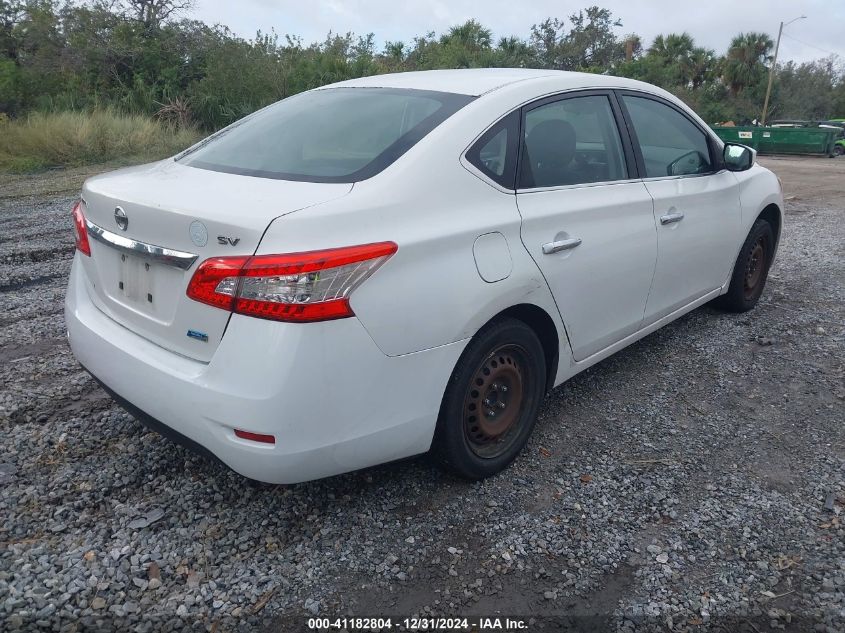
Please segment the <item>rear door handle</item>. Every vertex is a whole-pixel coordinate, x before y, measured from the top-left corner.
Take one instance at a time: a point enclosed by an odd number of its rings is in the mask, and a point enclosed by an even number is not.
[[[569,238],[561,240],[550,242],[542,245],[542,252],[547,255],[556,253],[561,251],[573,249],[581,244],[582,242],[581,238]]]
[[[662,225],[666,225],[674,223],[679,222],[684,218],[684,214],[678,211],[674,211],[676,212],[669,213],[660,217],[660,222]]]

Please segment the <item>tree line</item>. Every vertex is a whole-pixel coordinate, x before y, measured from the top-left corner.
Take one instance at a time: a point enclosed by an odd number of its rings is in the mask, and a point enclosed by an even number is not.
[[[773,49],[772,37],[763,33],[738,33],[724,55],[698,45],[690,33],[665,33],[646,46],[638,35],[622,32],[623,22],[606,9],[594,5],[561,19],[552,17],[532,26],[527,37],[507,36],[494,40],[491,30],[472,19],[439,35],[429,31],[409,42],[389,41],[378,51],[374,35],[328,34],[323,41],[307,44],[297,36],[258,32],[252,40],[238,37],[225,27],[188,18],[192,0],[0,0],[0,112],[13,119],[34,111],[90,110],[109,106],[131,113],[142,113],[209,130],[219,128],[271,102],[327,83],[378,73],[445,68],[494,67],[530,67],[614,74],[652,82],[676,94],[712,123],[726,121],[747,122],[760,116]],[[812,62],[779,64],[768,118],[822,119],[845,116],[845,67],[833,56]]]

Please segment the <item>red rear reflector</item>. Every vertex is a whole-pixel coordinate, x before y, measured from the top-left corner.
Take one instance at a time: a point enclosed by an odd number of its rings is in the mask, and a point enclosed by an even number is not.
[[[237,437],[248,440],[262,443],[275,444],[275,437],[272,435],[262,434],[236,429],[234,431]]]
[[[75,248],[87,256],[91,256],[91,252],[88,237],[86,223],[82,209],[82,202],[78,201],[74,206],[72,212],[75,231]]]
[[[349,301],[349,294],[398,250],[397,245],[391,241],[342,248],[277,255],[262,255],[250,257],[222,257],[208,259],[199,266],[187,288],[188,297],[201,302],[237,313],[261,318],[292,322],[313,322],[354,316]]]

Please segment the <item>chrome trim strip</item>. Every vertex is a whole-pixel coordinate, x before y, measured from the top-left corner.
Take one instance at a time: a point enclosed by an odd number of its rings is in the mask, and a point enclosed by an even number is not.
[[[550,192],[554,191],[585,188],[604,186],[610,186],[626,184],[639,183],[644,182],[640,178],[627,178],[626,179],[594,182],[573,184],[569,185],[560,185],[544,187],[534,187],[515,190],[517,194],[524,194]]]
[[[699,174],[685,174],[670,176],[662,176],[646,177],[641,179],[644,183],[691,178],[699,178],[713,176],[721,174],[729,170],[724,168],[717,171],[713,171]]]
[[[517,194],[538,193],[562,190],[601,186],[610,186],[620,184],[627,184],[639,182],[646,184],[650,182],[656,182],[692,178],[700,178],[718,175],[729,170],[723,169],[715,172],[710,172],[702,174],[692,174],[669,176],[662,176],[643,178],[630,178],[626,179],[585,183],[544,187],[535,187],[515,190]]]
[[[171,249],[134,240],[108,231],[86,220],[88,234],[94,239],[108,246],[133,255],[150,259],[157,263],[185,270],[189,269],[197,259],[198,255]]]

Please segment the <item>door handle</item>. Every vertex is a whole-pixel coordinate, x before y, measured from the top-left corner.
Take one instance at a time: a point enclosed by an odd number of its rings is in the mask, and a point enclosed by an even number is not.
[[[542,252],[547,255],[556,253],[561,251],[573,249],[581,244],[582,242],[581,238],[568,238],[562,240],[550,242],[542,245]]]
[[[684,219],[684,214],[678,211],[674,211],[676,212],[669,213],[660,217],[660,222],[662,225],[666,225],[678,222]]]

